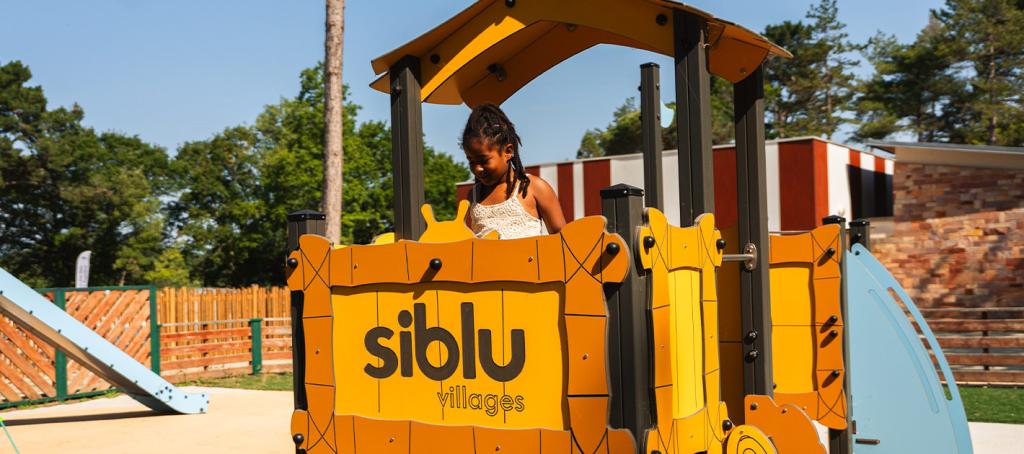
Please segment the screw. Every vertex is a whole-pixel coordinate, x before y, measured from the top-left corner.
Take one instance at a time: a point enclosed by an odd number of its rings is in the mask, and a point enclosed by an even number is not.
[[[745,358],[747,362],[752,362],[758,358],[759,354],[760,353],[756,350],[752,350],[747,353],[747,354]]]
[[[287,264],[290,268],[294,268],[297,267],[298,263],[298,260],[295,258],[290,258],[287,260]]]
[[[723,250],[725,249],[727,245],[727,241],[724,239],[718,239],[716,242],[716,246],[719,251]]]
[[[752,343],[757,339],[758,335],[756,331],[751,331],[746,334],[746,335],[744,339],[746,343]]]
[[[825,252],[825,256],[827,257],[831,257],[835,254],[836,250],[832,247],[829,247]]]
[[[828,323],[830,324],[834,324],[838,321],[838,317],[835,315],[833,315],[828,318]]]
[[[755,401],[755,403],[751,403],[750,408],[752,410],[756,410],[760,407],[759,406]]]
[[[657,25],[662,26],[663,26],[667,23],[668,19],[666,15],[664,14],[658,14],[656,17],[656,21]]]
[[[649,249],[655,246],[655,240],[653,236],[645,236],[643,240],[643,243],[644,247]]]
[[[515,0],[505,0],[505,5],[510,8],[512,8],[515,6],[516,2]]]
[[[836,370],[833,370],[830,375],[833,378],[838,378],[840,375],[840,371]]]
[[[834,329],[830,331],[829,336],[830,337],[836,337],[838,334],[837,330],[834,330]]]
[[[430,62],[434,64],[438,64],[440,61],[440,56],[437,54],[431,54],[430,58]]]
[[[441,260],[438,258],[434,258],[429,261],[429,266],[432,270],[436,271],[441,269],[443,264]]]
[[[729,431],[734,427],[733,423],[729,420],[727,419],[722,422],[722,427],[724,431]]]
[[[297,445],[301,444],[304,440],[304,438],[302,434],[297,433],[293,435],[293,442]]]
[[[620,247],[618,243],[609,243],[606,248],[608,255],[613,256],[617,255],[620,251]]]

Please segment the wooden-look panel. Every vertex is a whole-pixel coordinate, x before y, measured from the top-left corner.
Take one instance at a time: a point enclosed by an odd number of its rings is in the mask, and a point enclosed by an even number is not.
[[[728,418],[725,404],[721,400],[720,391],[721,375],[718,363],[718,313],[715,270],[721,263],[721,253],[715,245],[721,234],[714,228],[714,216],[706,214],[699,216],[694,227],[682,228],[669,225],[662,212],[648,207],[645,216],[648,224],[639,231],[640,239],[653,238],[653,245],[638,250],[641,266],[649,271],[649,286],[654,346],[655,404],[658,424],[645,435],[643,451],[649,453],[656,451],[667,454],[702,452],[722,452],[727,434],[723,424]]]
[[[408,242],[335,248],[320,236],[304,235],[292,257],[299,261],[287,278],[292,291],[303,292],[305,343],[306,377],[307,406],[293,414],[292,433],[303,436],[297,447],[312,452],[534,452],[539,445],[547,452],[635,452],[635,443],[628,431],[608,429],[608,393],[606,351],[606,316],[602,284],[623,280],[630,256],[621,238],[605,231],[604,217],[588,217],[568,224],[559,234],[515,240],[463,239],[465,231],[431,237],[432,222],[424,235],[437,243]],[[445,236],[459,235],[454,241],[442,242]],[[353,270],[349,274],[337,269],[337,265]]]
[[[843,321],[840,305],[840,259],[842,251],[839,240],[839,225],[826,225],[805,233],[792,235],[774,235],[770,237],[770,268],[772,312],[772,340],[775,401],[781,404],[792,404],[829,428],[846,429],[846,404],[842,376],[845,372],[842,347]]]

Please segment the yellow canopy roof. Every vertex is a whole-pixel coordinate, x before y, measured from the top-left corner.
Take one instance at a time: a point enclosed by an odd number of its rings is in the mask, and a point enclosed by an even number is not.
[[[479,0],[444,23],[400,47],[373,60],[371,65],[378,77],[370,86],[387,94],[390,88],[388,69],[407,54],[419,59],[422,101],[439,104],[466,104],[472,106],[486,102],[501,103],[533,79],[571,56],[598,44],[613,44],[648,50],[669,56],[673,55],[672,12],[677,9],[703,17],[708,23],[708,63],[710,72],[734,83],[743,79],[770,54],[790,58],[791,54],[756,33],[687,5],[665,0]]]

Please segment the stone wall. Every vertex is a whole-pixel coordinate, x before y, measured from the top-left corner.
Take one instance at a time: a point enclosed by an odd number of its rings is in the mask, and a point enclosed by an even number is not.
[[[894,174],[894,223],[892,235],[874,242],[872,246],[873,252],[889,269],[919,307],[953,307],[1024,306],[1024,171],[975,168],[926,164],[910,164],[897,162]]]

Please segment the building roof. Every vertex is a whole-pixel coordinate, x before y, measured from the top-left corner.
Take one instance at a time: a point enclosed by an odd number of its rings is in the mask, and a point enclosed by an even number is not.
[[[667,0],[505,0],[479,0],[440,25],[396,49],[378,57],[370,63],[378,77],[370,86],[385,93],[391,91],[389,69],[405,57],[412,57],[420,69],[421,101],[430,103],[477,105],[486,102],[501,103],[536,77],[570,57],[598,44],[613,44],[647,50],[670,56],[674,55],[673,17],[676,12],[692,14],[706,21],[708,37],[707,65],[710,72],[734,83],[744,79],[770,55],[790,58],[791,54],[753,31],[690,6]]]
[[[868,146],[887,151],[895,155],[895,161],[899,163],[910,163],[987,168],[1010,169],[1024,169],[1024,147],[1013,147],[940,143],[912,142],[878,141],[868,141]]]

